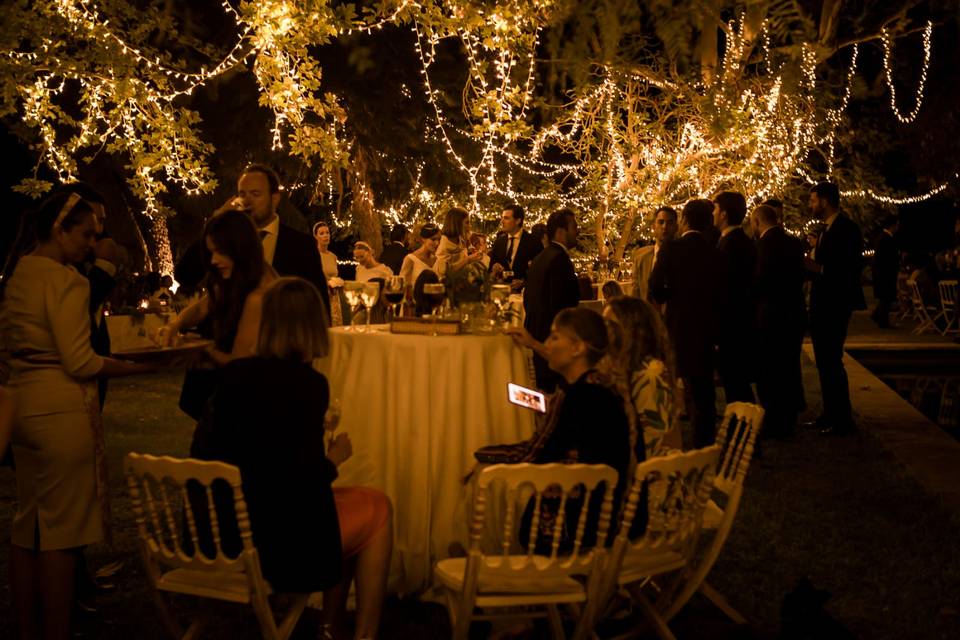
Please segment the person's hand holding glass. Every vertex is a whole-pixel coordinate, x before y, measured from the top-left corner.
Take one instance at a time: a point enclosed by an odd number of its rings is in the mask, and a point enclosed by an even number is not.
[[[395,319],[399,317],[403,302],[405,293],[405,284],[403,276],[390,276],[385,280],[384,291],[384,297],[386,302],[390,304],[392,312],[392,318]]]

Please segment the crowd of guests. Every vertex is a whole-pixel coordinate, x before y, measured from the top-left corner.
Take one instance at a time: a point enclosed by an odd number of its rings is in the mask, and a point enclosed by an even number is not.
[[[775,200],[748,210],[745,195],[731,191],[686,203],[679,212],[664,206],[653,213],[654,244],[634,252],[634,290],[605,289],[603,314],[581,307],[577,274],[569,254],[578,240],[577,214],[566,208],[551,213],[542,229],[524,230],[524,209],[512,203],[502,210],[500,231],[489,250],[462,208],[447,210],[441,227],[427,223],[413,233],[397,224],[379,258],[366,240],[353,244],[357,281],[402,276],[411,290],[463,268],[484,269],[523,291],[524,326],[509,330],[517,344],[533,351],[537,386],[549,394],[548,410],[531,439],[511,445],[492,445],[476,453],[481,461],[606,463],[618,471],[617,503],[636,463],[681,447],[680,414],[689,415],[696,448],[714,443],[717,418],[715,376],[719,375],[726,402],[755,401],[753,383],[766,412],[764,432],[773,437],[791,432],[804,405],[799,356],[804,333],[809,327],[825,404],[819,424],[825,433],[846,434],[855,428],[841,355],[851,312],[864,304],[860,282],[862,241],[858,226],[841,213],[838,187],[824,182],[810,190],[809,210],[825,224],[808,256],[800,240],[785,231]],[[181,285],[206,291],[166,326],[158,339],[173,346],[185,330],[197,330],[214,340],[204,365],[188,370],[179,406],[197,421],[190,455],[238,465],[264,574],[278,591],[325,591],[325,635],[338,634],[350,581],[357,579],[357,639],[377,636],[392,542],[390,500],[371,488],[332,488],[338,465],[351,456],[352,444],[345,434],[330,436],[328,381],[309,364],[329,350],[328,326],[349,321],[337,259],[330,251],[330,226],[318,222],[311,237],[279,222],[280,181],[269,167],[251,164],[240,176],[236,193],[209,219],[201,236],[184,251],[174,273]],[[67,185],[28,217],[3,281],[2,299],[8,343],[16,345],[10,386],[17,400],[14,412],[7,391],[0,387],[0,453],[10,438],[16,467],[19,507],[14,523],[11,574],[22,637],[68,637],[76,574],[82,573],[82,548],[109,537],[108,503],[97,379],[146,372],[152,367],[109,358],[109,344],[97,346],[99,282],[95,249],[103,219],[103,199],[87,187]],[[549,505],[536,519],[525,513],[525,534],[538,521],[548,544]],[[589,503],[590,518],[599,516],[599,504]],[[803,286],[811,281],[809,314]],[[409,250],[411,234],[420,245]]]

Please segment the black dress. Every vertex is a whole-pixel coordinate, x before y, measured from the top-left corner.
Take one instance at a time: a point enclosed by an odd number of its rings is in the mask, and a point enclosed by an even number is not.
[[[220,370],[219,385],[209,406],[209,429],[200,454],[206,459],[221,460],[239,467],[255,545],[258,551],[264,576],[278,592],[314,592],[328,588],[339,581],[341,572],[341,541],[336,507],[331,486],[337,475],[336,466],[325,456],[323,420],[330,399],[327,379],[308,364],[271,358],[252,357],[233,361]]]
[[[571,385],[563,385],[565,396],[559,407],[560,414],[551,434],[535,458],[535,463],[568,462],[608,465],[618,472],[618,482],[614,492],[613,517],[607,543],[611,543],[616,531],[616,522],[623,494],[629,478],[630,452],[629,424],[622,398],[611,388],[591,380],[597,374],[589,370]],[[546,498],[542,504],[536,552],[549,553],[554,513],[550,512],[551,502]],[[573,541],[574,526],[583,502],[568,499],[565,522],[571,529],[564,533],[560,548],[563,553]],[[592,494],[587,514],[587,530],[595,530],[602,504],[605,487],[600,487]],[[532,502],[527,508],[521,523],[520,537],[522,544],[527,545],[532,513]],[[582,546],[588,548],[596,545],[596,533],[584,535]],[[636,517],[645,522],[646,511]]]

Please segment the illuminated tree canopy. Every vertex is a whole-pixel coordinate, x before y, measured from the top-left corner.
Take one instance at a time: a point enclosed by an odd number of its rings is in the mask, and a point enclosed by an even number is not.
[[[643,213],[660,204],[676,204],[723,189],[742,190],[752,202],[788,194],[826,176],[838,180],[850,201],[893,204],[920,200],[957,188],[957,166],[948,164],[912,193],[897,193],[858,152],[866,132],[857,129],[848,108],[852,100],[886,101],[898,124],[907,129],[921,116],[933,79],[928,77],[937,30],[956,19],[956,2],[845,3],[840,0],[671,1],[599,0],[391,0],[362,4],[312,0],[267,0],[182,7],[158,0],[20,0],[7,9],[0,41],[0,115],[36,152],[37,170],[16,189],[39,196],[55,182],[77,178],[82,164],[103,153],[122,163],[128,187],[152,225],[154,258],[165,271],[172,261],[166,226],[173,199],[214,193],[221,178],[211,128],[233,120],[223,93],[248,76],[265,119],[270,158],[282,159],[302,201],[323,204],[336,221],[373,238],[383,223],[421,218],[454,201],[488,217],[508,199],[526,204],[535,219],[559,205],[575,207],[598,255],[619,254],[644,231]],[[880,91],[859,72],[866,47],[882,67]]]

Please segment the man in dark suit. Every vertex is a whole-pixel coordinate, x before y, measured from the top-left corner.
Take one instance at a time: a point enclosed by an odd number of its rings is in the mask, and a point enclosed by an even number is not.
[[[237,195],[231,198],[212,215],[217,215],[229,210],[239,210],[248,214],[258,228],[263,244],[265,260],[282,276],[296,276],[304,278],[316,286],[323,300],[329,316],[329,294],[320,256],[314,240],[311,236],[281,223],[276,211],[281,198],[279,177],[272,168],[259,164],[251,164],[245,168],[238,181]],[[175,267],[174,277],[183,286],[193,288],[201,283],[207,272],[204,256],[205,252],[201,237],[189,247]]]
[[[846,372],[843,365],[844,345],[849,323],[853,310],[866,308],[861,281],[863,243],[859,226],[839,211],[840,197],[838,186],[831,183],[820,183],[810,191],[809,204],[812,213],[825,223],[825,229],[819,236],[812,258],[807,258],[805,264],[812,280],[810,303],[810,330],[823,400],[823,412],[816,422],[824,435],[846,435],[855,431]]]
[[[524,281],[531,263],[543,249],[542,244],[530,233],[523,229],[524,211],[520,205],[510,203],[501,213],[501,232],[497,236],[491,248],[489,268],[495,275],[504,271],[513,271],[513,281]]]
[[[677,374],[683,381],[688,409],[693,427],[696,447],[708,446],[715,441],[716,417],[714,374],[714,352],[724,296],[725,277],[723,260],[718,249],[703,234],[711,227],[714,204],[708,200],[699,199],[688,202],[681,212],[679,228],[681,237],[665,244],[658,254],[649,282],[649,294],[655,301],[666,304],[665,318],[671,342],[676,352]]]
[[[779,222],[779,214],[771,205],[760,205],[752,211],[752,221],[757,239],[757,264],[753,285],[757,308],[757,349],[758,359],[757,392],[765,412],[762,435],[773,437],[787,436],[794,430],[799,412],[805,407],[801,368],[801,352],[806,320],[806,307],[803,289],[805,278],[803,245],[800,239],[787,233]]]
[[[898,227],[898,219],[894,216],[890,216],[882,222],[882,231],[878,239],[874,255],[873,272],[873,286],[877,304],[870,318],[881,328],[892,328],[889,319],[890,309],[897,296],[897,283],[900,267],[900,260],[898,244],[895,237]]]
[[[742,193],[724,190],[714,197],[714,225],[721,231],[718,247],[725,263],[726,280],[724,312],[721,318],[718,351],[718,369],[724,386],[726,402],[755,402],[751,383],[755,377],[755,302],[753,294],[753,280],[757,260],[755,243],[746,234],[742,224],[746,214],[746,200]]]
[[[390,268],[394,275],[399,275],[404,258],[410,252],[407,246],[409,235],[409,231],[405,225],[397,222],[392,229],[390,234],[388,246],[383,249],[380,258],[380,262]]]
[[[556,314],[564,308],[575,307],[579,304],[579,287],[574,267],[568,252],[576,244],[578,231],[575,213],[568,209],[560,209],[550,214],[547,223],[547,234],[551,242],[534,260],[526,274],[526,285],[524,289],[525,328],[537,341],[545,342],[550,333],[551,325]],[[559,375],[551,371],[542,357],[534,353],[535,372],[538,387],[552,393],[559,381]]]

